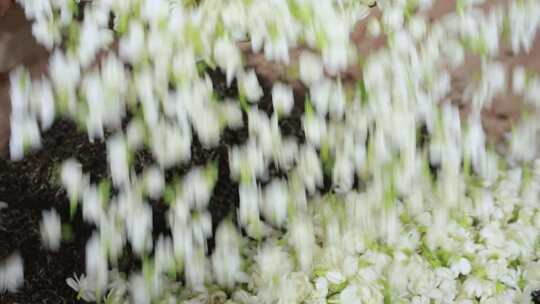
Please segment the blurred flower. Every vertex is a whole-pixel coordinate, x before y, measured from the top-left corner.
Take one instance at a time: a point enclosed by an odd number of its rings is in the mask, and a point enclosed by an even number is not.
[[[51,210],[42,212],[42,223],[41,221],[40,226],[41,240],[45,243],[46,247],[50,249],[55,251],[59,249],[60,245],[61,235],[61,223],[59,215],[56,213],[55,208]]]
[[[246,96],[247,100],[254,103],[259,101],[263,94],[262,88],[260,86],[256,75],[254,70],[248,70],[239,78],[239,82],[240,90]]]
[[[300,78],[303,83],[309,86],[320,80],[323,76],[323,66],[321,61],[319,57],[312,53],[308,52],[303,52],[300,54],[299,61]]]
[[[52,50],[55,44],[59,43],[61,39],[61,33],[59,27],[58,29],[58,24],[55,24],[54,21],[43,18],[37,18],[32,25],[32,34],[36,39],[39,43],[46,47],[48,50]]]
[[[276,226],[281,227],[285,222],[287,218],[288,200],[288,193],[287,184],[282,180],[273,179],[265,188],[264,191],[264,200],[262,204],[263,209],[264,213],[266,219]]]
[[[73,278],[66,279],[67,285],[77,292],[77,298],[81,298],[85,301],[92,302],[96,301],[96,297],[95,288],[94,282],[83,274],[79,276],[73,273]]]
[[[239,73],[242,67],[241,55],[239,49],[233,42],[226,38],[221,37],[217,40],[214,45],[214,57],[219,67],[225,71],[226,75],[226,82],[229,87],[234,77],[238,72]]]
[[[224,221],[219,226],[216,232],[216,247],[212,256],[212,266],[214,277],[219,284],[231,289],[236,282],[242,279],[241,267],[240,244],[240,236],[236,230],[232,223]]]
[[[22,286],[24,282],[23,261],[21,257],[18,253],[14,253],[0,263],[0,293],[9,292],[15,293],[18,288]]]
[[[119,54],[122,59],[128,62],[133,64],[137,63],[140,59],[144,52],[145,34],[143,26],[139,20],[131,19],[128,28],[129,29],[127,35],[123,36],[122,37],[119,42]]]
[[[274,111],[278,113],[285,116],[289,115],[293,107],[294,103],[294,98],[292,89],[288,86],[281,83],[275,83],[272,89],[272,100]]]

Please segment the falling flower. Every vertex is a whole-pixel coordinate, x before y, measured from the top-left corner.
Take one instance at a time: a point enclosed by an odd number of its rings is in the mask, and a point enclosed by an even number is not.
[[[23,261],[19,253],[14,253],[0,263],[0,293],[3,293],[7,291],[12,293],[16,292],[18,288],[22,286],[24,282]]]
[[[51,211],[42,211],[42,221],[40,227],[41,238],[45,245],[50,249],[55,251],[59,249],[60,245],[61,235],[61,223],[59,215],[55,212],[57,211],[53,209]]]

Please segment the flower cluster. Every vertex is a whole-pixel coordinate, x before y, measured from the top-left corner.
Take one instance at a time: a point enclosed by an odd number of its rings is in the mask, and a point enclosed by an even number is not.
[[[457,9],[429,25],[425,13],[432,1],[378,0],[381,18],[368,17],[370,1],[324,0],[205,0],[201,1],[159,0],[91,1],[82,6],[71,0],[59,1],[21,1],[27,16],[34,20],[33,34],[52,51],[48,77],[33,82],[22,68],[11,74],[12,122],[11,155],[15,160],[40,144],[40,131],[49,127],[56,116],[71,118],[87,131],[89,139],[106,141],[110,177],[94,183],[73,158],[64,162],[60,177],[69,197],[72,211],[81,206],[84,219],[97,227],[86,247],[86,274],[66,281],[85,300],[105,299],[114,303],[413,303],[514,303],[530,301],[530,292],[540,288],[538,241],[540,237],[540,163],[536,158],[538,124],[525,119],[510,135],[508,154],[503,158],[487,145],[481,119],[482,110],[509,87],[538,111],[540,80],[520,66],[508,71],[496,58],[507,43],[514,53],[530,51],[540,20],[540,2],[524,0],[482,9],[478,0],[457,0]],[[246,128],[247,142],[228,148],[230,178],[238,183],[239,204],[235,217],[215,225],[208,207],[219,177],[215,163],[190,168],[181,178],[166,179],[166,170],[190,163],[195,140],[208,150],[218,146],[226,129]],[[272,112],[261,109],[259,102],[265,93],[254,70],[244,68],[244,58],[237,43],[248,38],[253,52],[261,52],[268,60],[291,64],[290,48],[303,45],[311,49],[301,52],[297,68],[300,81],[309,90],[300,116],[294,111],[301,104],[288,84],[277,82],[271,87]],[[349,38],[356,24],[367,17],[369,36],[385,36],[388,44],[363,58],[362,79],[351,85],[338,75],[366,54],[359,54]],[[468,120],[461,121],[459,110],[449,102],[453,69],[460,67],[470,54],[482,60],[477,77],[467,85],[462,99],[472,107]],[[56,249],[61,228],[57,213],[45,212],[42,227],[43,239],[50,248]],[[228,86],[237,85],[238,98],[221,98],[204,67],[222,69]],[[154,236],[152,203],[156,201],[167,202],[166,223],[171,235]],[[127,245],[142,262],[141,270],[128,275],[118,271],[118,262]],[[287,119],[299,120],[305,139],[281,133],[280,123]],[[134,155],[143,148],[152,153],[154,164],[135,171]],[[276,167],[285,177],[278,178],[269,173]],[[214,249],[207,246],[209,238],[215,241]]]

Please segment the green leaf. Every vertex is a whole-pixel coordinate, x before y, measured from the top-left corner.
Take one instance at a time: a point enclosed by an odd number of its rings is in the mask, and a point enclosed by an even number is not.
[[[361,78],[358,82],[358,89],[360,93],[360,99],[361,103],[363,106],[367,104],[368,99],[368,95],[365,83],[363,78]]]
[[[518,282],[518,287],[522,290],[524,290],[527,282],[523,276],[521,276],[519,281]]]
[[[78,201],[78,196],[76,195],[74,195],[70,197],[70,219],[74,219],[73,218],[77,209]]]
[[[247,101],[245,95],[241,92],[240,91],[239,97],[239,101],[241,109],[245,112],[249,111],[248,110],[248,106]]]
[[[497,281],[495,285],[496,294],[500,294],[504,292],[506,290],[506,286],[502,283],[503,282]]]
[[[327,140],[324,140],[321,146],[320,154],[322,163],[323,165],[323,170],[325,174],[330,175],[332,174],[332,170],[334,166],[335,161],[332,155],[330,145]]]
[[[337,284],[330,284],[328,292],[330,297],[333,295],[338,294],[344,289],[348,286],[349,283],[346,279],[344,282]]]
[[[392,298],[392,294],[390,285],[386,279],[383,279],[382,282],[383,288],[384,304],[391,304],[393,303]]]
[[[106,179],[103,179],[99,184],[98,188],[102,201],[105,206],[102,207],[105,207],[109,199],[111,190],[111,184],[110,180]]]
[[[252,178],[251,172],[249,166],[245,164],[240,168],[240,183],[243,184],[248,184],[251,182]]]
[[[307,118],[312,117],[314,114],[314,110],[312,105],[311,104],[310,97],[307,95],[306,94],[304,105],[304,111]]]
[[[61,228],[61,239],[64,241],[69,242],[73,240],[74,236],[72,228],[69,224],[63,224]]]
[[[122,14],[118,16],[118,22],[116,27],[116,31],[121,35],[126,33],[128,28],[129,19],[129,15],[125,14]]]
[[[421,251],[421,255],[424,256],[430,265],[434,268],[441,267],[442,265],[438,258],[429,248],[425,243],[422,243],[421,248],[420,246]]]
[[[210,184],[214,185],[217,180],[218,176],[218,169],[217,162],[214,161],[207,165],[204,170],[204,174],[207,179],[210,183]]]

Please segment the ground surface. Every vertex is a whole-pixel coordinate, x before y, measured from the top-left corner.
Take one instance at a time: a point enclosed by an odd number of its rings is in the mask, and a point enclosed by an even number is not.
[[[65,194],[56,183],[56,166],[64,159],[75,157],[84,165],[84,171],[91,172],[94,179],[102,177],[107,171],[104,144],[99,142],[91,144],[84,133],[78,131],[70,122],[58,121],[43,137],[43,148],[19,162],[13,162],[0,158],[0,200],[8,204],[7,208],[0,210],[0,261],[14,252],[20,252],[24,260],[25,283],[18,293],[0,295],[0,304],[65,303],[76,303],[75,294],[65,283],[65,279],[74,272],[80,273],[84,271],[84,246],[92,228],[83,223],[79,214],[70,222]],[[32,39],[30,27],[19,8],[7,10],[6,15],[0,19],[0,150],[8,141],[9,107],[8,72],[17,65],[23,64],[30,68],[35,76],[39,75],[46,63],[49,54]],[[247,135],[246,130],[226,131],[219,146],[211,150],[203,149],[196,143],[193,148],[193,161],[189,166],[175,169],[169,174],[186,172],[187,167],[204,164],[211,160],[218,161],[220,174],[210,206],[214,224],[234,210],[238,202],[237,185],[230,180],[228,170],[227,147],[244,141]],[[62,221],[72,227],[75,237],[69,241],[65,241],[58,253],[46,251],[40,243],[39,226],[42,211],[54,207],[62,215]],[[502,96],[496,102],[494,107],[485,113],[484,126],[488,132],[498,137],[509,129],[510,123],[520,114],[520,105],[515,99]],[[251,56],[247,63],[256,68],[267,91],[273,82],[281,79],[279,64],[265,62],[261,57]],[[503,54],[503,59],[510,64],[527,64],[540,70],[540,39],[537,39],[535,50],[531,55],[514,57]],[[299,137],[303,137],[299,118],[302,98],[298,100],[293,117],[283,122],[281,126],[284,133]],[[165,208],[158,201],[155,205],[154,233],[166,232],[162,214]],[[361,25],[353,37],[358,43],[360,49],[370,51],[385,41],[370,41],[365,44]],[[235,95],[234,91],[225,87],[222,74],[211,73],[216,88],[224,95]],[[465,69],[455,72],[455,83],[465,82],[469,71]],[[431,13],[434,19],[444,13],[448,8],[443,5]],[[137,159],[141,165],[151,160],[147,153],[141,153]],[[266,110],[271,110],[268,94],[259,106]],[[298,98],[302,95],[304,89],[296,83]],[[126,259],[128,269],[136,264],[132,259]],[[358,77],[358,71],[352,71],[351,77]],[[442,0],[443,4],[448,5],[451,1]],[[461,92],[456,92],[458,100]]]

